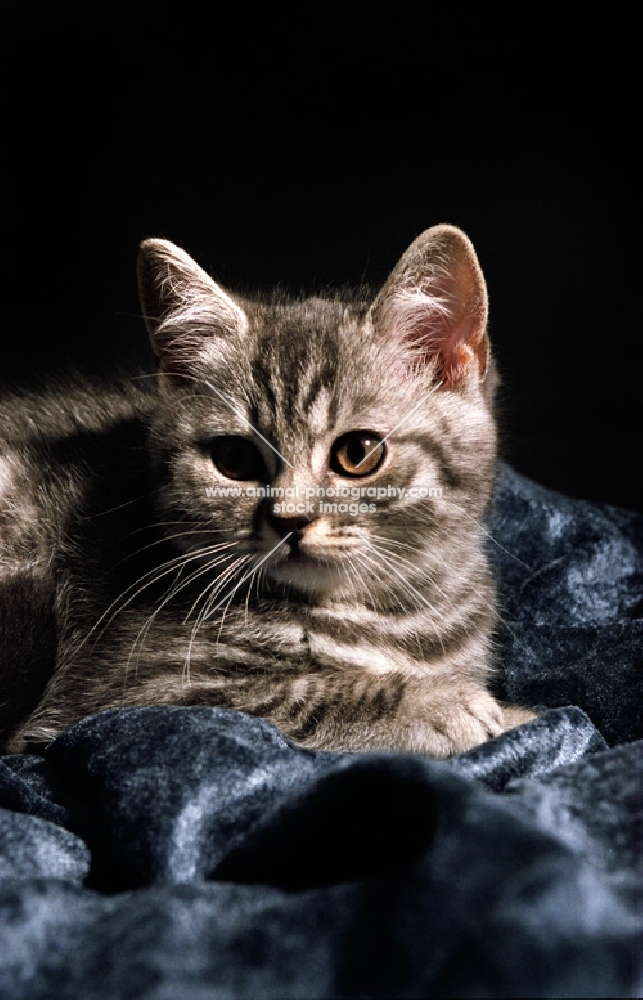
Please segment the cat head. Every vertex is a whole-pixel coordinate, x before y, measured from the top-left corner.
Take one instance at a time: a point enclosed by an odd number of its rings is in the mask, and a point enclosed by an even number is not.
[[[396,549],[415,570],[458,556],[477,542],[477,522],[487,502],[493,474],[496,435],[490,402],[492,379],[487,331],[487,297],[484,279],[471,242],[459,229],[444,225],[427,230],[409,247],[374,300],[326,298],[289,299],[276,295],[266,300],[243,298],[222,289],[188,254],[165,240],[150,239],[141,244],[138,272],[142,309],[159,365],[158,404],[151,420],[152,442],[164,475],[160,506],[163,519],[181,547],[231,574],[256,568],[263,583],[314,599],[353,594],[363,581],[375,601],[378,592],[393,592],[385,559]]]

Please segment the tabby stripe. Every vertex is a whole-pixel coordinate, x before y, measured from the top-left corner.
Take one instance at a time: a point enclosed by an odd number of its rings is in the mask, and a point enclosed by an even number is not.
[[[325,390],[329,391],[330,402],[329,411],[329,424],[332,426],[337,413],[337,406],[336,393],[332,391],[336,386],[336,371],[332,366],[326,365],[316,372],[301,401],[301,409],[306,413],[311,409],[320,393]]]
[[[264,701],[260,701],[252,704],[252,713],[264,717],[268,717],[278,709],[283,707],[287,699],[287,692],[282,689],[271,697],[266,698]]]
[[[277,415],[279,407],[276,395],[273,389],[271,380],[272,376],[272,371],[258,358],[254,358],[251,364],[251,368],[253,376],[254,384],[262,387],[262,391],[267,399],[268,404],[272,412],[273,418]],[[250,418],[252,423],[258,422],[259,418],[258,409],[254,406]]]
[[[428,454],[433,458],[438,466],[441,484],[451,489],[462,489],[471,478],[477,479],[477,472],[468,467],[460,469],[454,466],[446,449],[430,435],[417,433],[404,435],[401,440],[410,441],[416,443]]]

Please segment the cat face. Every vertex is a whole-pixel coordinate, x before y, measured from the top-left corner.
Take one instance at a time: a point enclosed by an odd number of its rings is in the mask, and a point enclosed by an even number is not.
[[[314,600],[367,590],[372,600],[391,592],[392,564],[438,575],[438,565],[470,542],[489,491],[495,452],[495,431],[483,384],[488,365],[485,286],[468,239],[450,227],[436,227],[410,248],[373,304],[326,299],[248,301],[225,294],[186,254],[161,240],[144,243],[139,270],[143,308],[161,365],[159,403],[152,422],[152,437],[165,474],[160,503],[162,519],[178,544],[219,574],[257,571],[257,585],[290,591]]]

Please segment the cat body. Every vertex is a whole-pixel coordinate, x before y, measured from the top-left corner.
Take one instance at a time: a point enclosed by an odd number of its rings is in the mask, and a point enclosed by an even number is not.
[[[146,240],[139,259],[140,297],[159,366],[158,375],[109,385],[69,382],[36,395],[14,394],[0,403],[3,444],[0,456],[0,656],[4,734],[13,749],[48,741],[80,718],[108,707],[151,704],[218,705],[267,717],[300,745],[328,749],[402,749],[448,757],[497,734],[530,714],[500,706],[487,691],[495,613],[494,584],[481,545],[481,523],[492,489],[496,452],[492,368],[486,332],[486,290],[475,252],[461,231],[443,225],[423,233],[407,251],[374,302],[334,298],[250,300],[226,293],[185,253],[166,241]]]

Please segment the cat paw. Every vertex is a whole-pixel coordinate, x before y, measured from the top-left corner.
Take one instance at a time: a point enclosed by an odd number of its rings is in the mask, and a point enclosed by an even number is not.
[[[538,717],[537,713],[525,708],[514,706],[502,706],[502,712],[505,723],[504,729],[508,730],[527,722],[534,720]]]
[[[500,734],[512,725],[506,722],[503,709],[484,688],[458,689],[447,696],[424,698],[422,717],[416,730],[417,745],[408,748],[442,758],[449,757],[466,751]]]

